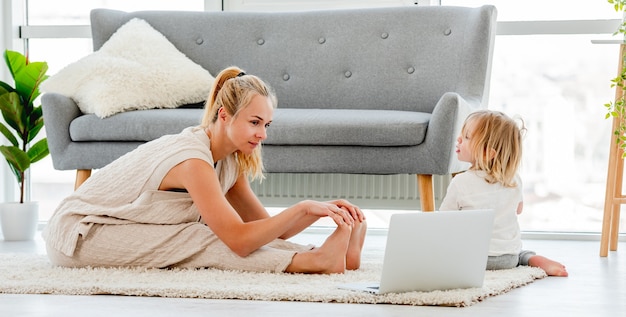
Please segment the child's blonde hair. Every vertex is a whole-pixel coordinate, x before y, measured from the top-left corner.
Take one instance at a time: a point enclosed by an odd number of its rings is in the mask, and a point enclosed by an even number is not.
[[[255,95],[261,95],[270,99],[274,108],[277,106],[277,100],[274,92],[266,83],[256,76],[246,74],[242,69],[232,66],[221,71],[216,77],[214,82],[206,104],[201,126],[206,128],[212,125],[217,121],[219,109],[222,108],[231,116],[236,117],[240,110],[249,105]],[[251,180],[263,178],[263,167],[260,144],[252,153],[247,155],[238,151],[235,154],[239,169],[239,175],[244,174]]]
[[[470,169],[475,170],[481,170],[486,172],[486,181],[489,183],[500,183],[506,187],[513,187],[517,186],[514,179],[522,160],[522,141],[523,135],[526,129],[524,123],[521,119],[517,122],[502,112],[490,110],[481,110],[472,113],[468,116],[462,129],[463,135],[468,132],[466,129],[468,124],[472,123],[474,130],[470,136],[470,145],[472,152],[474,163]]]

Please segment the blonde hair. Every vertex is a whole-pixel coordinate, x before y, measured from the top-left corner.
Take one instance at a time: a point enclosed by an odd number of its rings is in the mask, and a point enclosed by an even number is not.
[[[242,69],[232,66],[223,70],[216,76],[206,104],[201,124],[202,127],[206,128],[214,124],[218,118],[219,109],[222,108],[230,115],[234,117],[238,115],[239,111],[249,105],[254,96],[259,95],[270,98],[274,109],[277,105],[277,99],[272,89],[257,76],[246,74]],[[244,174],[251,180],[258,179],[263,179],[263,167],[261,151],[260,145],[250,154],[244,154],[238,151],[234,154],[238,165],[238,169],[239,175]]]
[[[514,179],[522,160],[522,139],[526,130],[523,120],[519,119],[519,123],[512,119],[502,112],[489,110],[481,110],[472,113],[468,116],[462,129],[462,133],[472,133],[469,137],[474,163],[470,169],[475,170],[483,170],[486,174],[485,180],[489,183],[500,183],[506,187],[513,187],[517,186]],[[474,131],[467,131],[467,124],[473,123]]]

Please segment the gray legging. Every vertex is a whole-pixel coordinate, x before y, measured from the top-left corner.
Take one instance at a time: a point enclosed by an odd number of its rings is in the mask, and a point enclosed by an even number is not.
[[[519,266],[528,266],[529,258],[537,254],[535,252],[526,250],[522,250],[519,254],[507,254],[499,256],[489,256],[486,269],[489,270],[493,270],[510,269]]]

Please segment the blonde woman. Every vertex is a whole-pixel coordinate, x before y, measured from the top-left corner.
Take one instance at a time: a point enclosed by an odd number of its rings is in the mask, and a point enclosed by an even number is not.
[[[364,215],[358,207],[344,200],[326,202],[302,201],[274,216],[269,215],[251,189],[249,181],[262,176],[261,144],[266,138],[276,104],[276,96],[262,80],[235,67],[224,69],[216,78],[200,126],[187,128],[179,134],[165,136],[145,144],[121,157],[96,173],[59,205],[44,231],[49,258],[54,265],[73,267],[92,266],[190,267],[202,267],[254,271],[317,273],[338,273],[359,268],[366,227]],[[322,217],[331,217],[337,228],[320,247],[300,245],[286,241]]]
[[[522,265],[540,267],[550,276],[567,276],[568,272],[562,264],[527,250],[522,250],[522,245],[520,229],[517,219],[523,208],[522,189],[522,182],[518,172],[522,157],[522,138],[525,127],[501,112],[488,110],[482,110],[470,114],[466,120],[459,137],[456,152],[460,161],[469,162],[471,166],[468,171],[455,176],[448,187],[447,193],[439,210],[494,209],[496,213],[492,238],[490,243],[487,269],[507,269]]]

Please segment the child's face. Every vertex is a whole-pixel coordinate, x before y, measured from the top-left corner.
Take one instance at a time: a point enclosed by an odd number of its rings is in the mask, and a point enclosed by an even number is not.
[[[465,125],[461,132],[461,135],[458,137],[457,142],[456,150],[457,156],[460,161],[467,162],[471,163],[472,165],[475,163],[474,158],[471,147],[471,136],[473,135],[475,127],[475,123],[471,120],[465,123]]]

